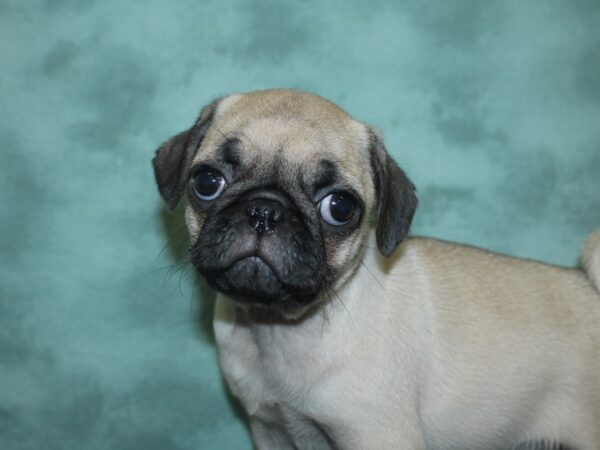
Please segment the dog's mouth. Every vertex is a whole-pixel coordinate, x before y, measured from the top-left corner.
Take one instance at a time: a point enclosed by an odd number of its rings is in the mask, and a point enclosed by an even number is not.
[[[249,256],[241,259],[235,262],[228,268],[223,273],[221,278],[226,278],[228,286],[234,288],[231,293],[254,300],[260,299],[263,302],[270,303],[276,298],[280,296],[284,287],[269,264],[262,258],[258,256]]]
[[[226,268],[200,271],[212,288],[229,296],[240,303],[267,306],[276,305],[283,308],[291,308],[307,304],[317,296],[317,292],[309,291],[288,284],[283,281],[267,259],[257,255],[241,256]]]
[[[190,249],[191,261],[212,288],[232,298],[237,302],[251,306],[267,306],[287,311],[312,304],[330,281],[330,272],[326,262],[325,250],[321,242],[320,228],[309,229],[299,212],[285,208],[285,220],[270,223],[258,221],[258,228],[248,225],[259,219],[248,215],[248,202],[237,202],[242,206],[215,211],[207,217],[198,236]],[[272,207],[273,200],[267,199],[263,208]]]

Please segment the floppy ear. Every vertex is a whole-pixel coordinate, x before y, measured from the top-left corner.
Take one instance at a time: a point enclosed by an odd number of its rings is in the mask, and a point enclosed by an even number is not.
[[[156,180],[160,194],[166,202],[170,210],[175,209],[185,189],[187,172],[198,149],[211,125],[218,102],[218,100],[203,108],[197,121],[192,127],[174,136],[159,147],[152,161]]]
[[[381,140],[373,130],[369,128],[369,135],[370,157],[377,202],[377,218],[376,239],[379,250],[384,256],[389,257],[407,234],[418,203],[415,191],[415,187],[402,170],[389,155]]]

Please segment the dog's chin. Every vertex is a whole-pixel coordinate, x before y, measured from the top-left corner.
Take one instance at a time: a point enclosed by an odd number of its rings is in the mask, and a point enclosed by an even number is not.
[[[225,269],[209,270],[198,269],[212,288],[229,297],[234,301],[242,306],[274,309],[294,315],[299,311],[303,311],[310,307],[318,296],[318,292],[301,292],[283,284],[268,262],[257,256],[248,256],[235,262]]]

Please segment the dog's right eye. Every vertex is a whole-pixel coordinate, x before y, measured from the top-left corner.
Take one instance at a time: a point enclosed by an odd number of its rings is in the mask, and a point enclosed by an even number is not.
[[[192,188],[196,196],[203,201],[207,201],[216,200],[222,192],[225,186],[225,179],[221,173],[218,170],[205,166],[196,171],[191,180]]]

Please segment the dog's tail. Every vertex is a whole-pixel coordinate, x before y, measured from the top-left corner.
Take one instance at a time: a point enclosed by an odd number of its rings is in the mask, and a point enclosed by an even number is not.
[[[585,270],[589,279],[600,293],[600,228],[597,229],[588,236],[583,245],[582,254],[581,259]]]

